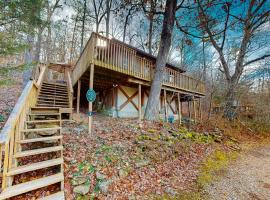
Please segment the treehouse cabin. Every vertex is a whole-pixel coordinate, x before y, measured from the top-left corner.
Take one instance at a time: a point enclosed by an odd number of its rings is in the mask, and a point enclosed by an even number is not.
[[[76,108],[77,112],[88,109],[88,103],[85,96],[90,84],[97,93],[97,99],[93,105],[93,112],[102,112],[114,117],[136,117],[143,118],[144,113],[150,90],[150,85],[153,78],[155,68],[156,57],[136,48],[115,39],[109,39],[93,32],[83,51],[72,71],[71,76],[74,92]],[[162,90],[160,98],[160,115],[163,119],[173,115],[175,119],[179,117],[179,109],[182,103],[180,102],[189,102],[194,101],[194,106],[199,112],[200,100],[204,95],[205,91],[204,84],[200,81],[184,74],[186,71],[167,62],[164,76]]]
[[[57,191],[49,195],[43,194],[40,199],[51,199],[64,200],[64,190],[62,122],[71,118],[76,103],[76,112],[85,111],[91,113],[89,120],[89,130],[91,130],[92,111],[101,112],[114,117],[134,117],[142,119],[149,94],[151,81],[153,77],[156,58],[140,50],[114,39],[109,39],[93,33],[74,67],[61,63],[56,63],[47,65],[41,64],[34,68],[32,78],[28,82],[23,91],[0,134],[0,146],[1,150],[0,163],[2,190],[0,194],[0,200],[12,198],[16,200],[18,196],[52,185],[57,185]],[[195,121],[200,107],[200,99],[205,95],[204,84],[184,74],[184,70],[167,63],[160,98],[160,117],[166,120],[173,116],[181,121],[182,103],[188,102],[189,118],[194,117]],[[96,102],[88,104],[86,100],[86,92],[89,88],[95,90],[97,95]],[[25,181],[21,181],[26,175],[35,177]],[[40,176],[35,178],[36,171]]]

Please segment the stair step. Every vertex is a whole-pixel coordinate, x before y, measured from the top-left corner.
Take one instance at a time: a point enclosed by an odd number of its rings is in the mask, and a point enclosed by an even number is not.
[[[46,131],[55,130],[59,130],[62,128],[60,127],[56,127],[52,128],[44,128],[30,129],[25,129],[20,132],[33,132]]]
[[[52,105],[56,106],[61,105],[69,105],[69,102],[57,102],[59,101],[52,102],[54,101],[50,102],[46,101],[47,102],[41,102],[39,100],[37,104],[40,105],[45,105],[49,106]]]
[[[24,173],[41,169],[54,166],[59,165],[63,163],[63,158],[58,158],[56,159],[48,160],[40,162],[29,164],[30,165],[19,166],[10,170],[7,174],[8,176],[12,176]]]
[[[62,87],[48,86],[43,86],[42,85],[41,90],[43,89],[56,90],[62,90],[67,91],[67,87]]]
[[[62,100],[60,99],[54,99],[56,100],[52,99],[40,99],[39,97],[38,102],[62,102],[67,103],[70,102],[66,99],[67,100],[63,99]]]
[[[41,87],[56,87],[63,88],[67,88],[67,85],[63,85],[49,84],[45,83],[41,85],[43,86]]]
[[[64,192],[63,191],[59,191],[61,192],[58,192],[54,194],[52,194],[48,196],[38,199],[39,200],[65,200]]]
[[[64,178],[63,174],[59,173],[60,174],[57,174],[45,177],[27,182],[23,183],[8,187],[9,188],[4,189],[0,195],[0,200],[8,199],[8,198],[12,197],[28,192],[50,185],[60,182],[64,180]]]
[[[62,90],[50,88],[41,88],[41,90],[39,91],[44,92],[42,91],[47,92],[63,93],[68,93],[68,91],[66,90]]]
[[[66,90],[61,90],[47,89],[42,88],[40,91],[41,93],[44,92],[48,92],[56,94],[60,93],[61,94],[66,94],[69,92]]]
[[[56,106],[60,108],[67,108],[70,106],[68,105],[52,105],[52,107],[55,107]],[[50,104],[37,104],[37,106],[50,106]]]
[[[58,136],[53,136],[47,137],[43,137],[28,139],[20,140],[16,142],[22,144],[28,143],[39,142],[45,141],[56,140],[62,139],[62,135]]]
[[[47,97],[58,98],[67,97],[67,95],[55,94],[39,94],[39,97],[45,97],[43,98]]]
[[[45,82],[44,80],[43,84],[50,85],[64,86],[67,86],[67,84],[63,83],[55,83]]]
[[[40,109],[47,110],[59,110],[59,108],[55,107],[56,108],[48,107],[32,107],[31,110],[42,110]]]
[[[31,116],[58,116],[61,114],[59,113],[31,113],[27,115]]]
[[[46,97],[40,96],[39,95],[38,100],[63,100],[68,101],[68,98],[67,97],[65,98],[55,96],[51,97]]]
[[[24,151],[16,153],[14,156],[16,158],[24,157],[29,156],[40,154],[52,152],[55,152],[63,150],[63,147],[61,146],[53,146],[55,147],[50,147],[38,149]]]
[[[59,93],[61,92],[47,91],[40,91],[40,95],[39,93],[40,96],[44,95],[48,95],[61,96],[66,96],[69,94],[67,92],[63,93],[64,92]]]
[[[57,122],[61,122],[61,120],[56,119],[54,120],[37,120],[31,121],[27,121],[25,122],[29,124],[42,123],[50,123]]]

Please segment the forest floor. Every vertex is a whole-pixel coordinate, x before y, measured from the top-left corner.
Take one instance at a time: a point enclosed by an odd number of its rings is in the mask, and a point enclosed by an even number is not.
[[[172,124],[161,122],[152,123],[144,121],[140,123],[135,119],[115,119],[103,116],[94,116],[93,137],[88,134],[87,123],[87,116],[83,114],[73,116],[77,122],[71,123],[67,123],[63,131],[65,148],[64,154],[65,162],[65,181],[66,197],[69,199],[91,199],[91,197],[98,199],[206,199],[210,198],[208,191],[203,189],[215,181],[217,176],[222,177],[230,163],[235,161],[241,149],[238,139],[231,136],[225,135],[223,131],[210,125],[202,124],[198,124],[189,130],[183,126],[179,128],[177,124]]]

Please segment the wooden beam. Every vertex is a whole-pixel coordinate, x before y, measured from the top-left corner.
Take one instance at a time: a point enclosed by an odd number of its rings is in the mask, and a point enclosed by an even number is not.
[[[201,106],[202,108],[201,103],[201,99],[199,99],[199,119],[201,123],[202,119],[202,109]]]
[[[141,88],[141,84],[139,84],[138,87],[139,96],[138,100],[139,114],[139,119],[141,122],[142,114],[142,95]]]
[[[79,78],[77,88],[77,115],[79,113],[80,105],[80,95],[81,85],[81,81]]]
[[[167,115],[168,113],[167,106],[167,102],[166,91],[164,88],[164,100],[165,114],[165,120],[167,123],[167,118],[168,120],[167,116],[168,117]]]
[[[92,102],[89,102],[89,115],[88,119],[89,123],[89,133],[92,137],[92,122],[93,118],[92,114],[93,116],[92,110],[93,112],[92,107]],[[90,65],[90,74],[89,85],[89,89],[93,89],[94,75],[94,65],[92,62]]]
[[[182,110],[181,105],[180,97],[180,93],[178,93],[178,113],[179,121],[179,125],[181,125],[182,116],[181,111]]]
[[[191,102],[192,101],[188,100],[188,110],[189,118],[189,122],[191,119]]]

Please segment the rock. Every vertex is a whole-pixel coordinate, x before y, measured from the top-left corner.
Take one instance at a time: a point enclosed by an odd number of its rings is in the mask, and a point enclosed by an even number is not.
[[[120,169],[118,173],[119,177],[122,178],[128,175],[128,171],[123,169]]]
[[[143,167],[148,165],[149,163],[149,161],[147,160],[142,160],[140,161],[135,164],[137,168]]]
[[[106,175],[103,174],[99,172],[96,172],[96,178],[102,180],[106,179]]]
[[[165,192],[173,196],[175,196],[177,193],[174,189],[170,187],[166,187],[165,190]]]
[[[136,196],[134,195],[129,195],[128,198],[128,200],[136,200]]]
[[[76,186],[73,191],[75,191],[73,192],[79,194],[83,195],[87,194],[90,190],[90,185],[78,185],[80,186]]]
[[[77,177],[77,178],[72,180],[72,185],[75,186],[81,185],[85,183],[87,180],[87,178],[83,177]]]
[[[101,182],[99,185],[100,189],[103,194],[107,194],[108,192],[109,187],[112,182],[112,180],[108,180],[108,181]]]
[[[79,127],[76,127],[73,129],[75,133],[76,132],[78,134],[80,134],[84,129],[85,128],[81,126],[77,126]]]

